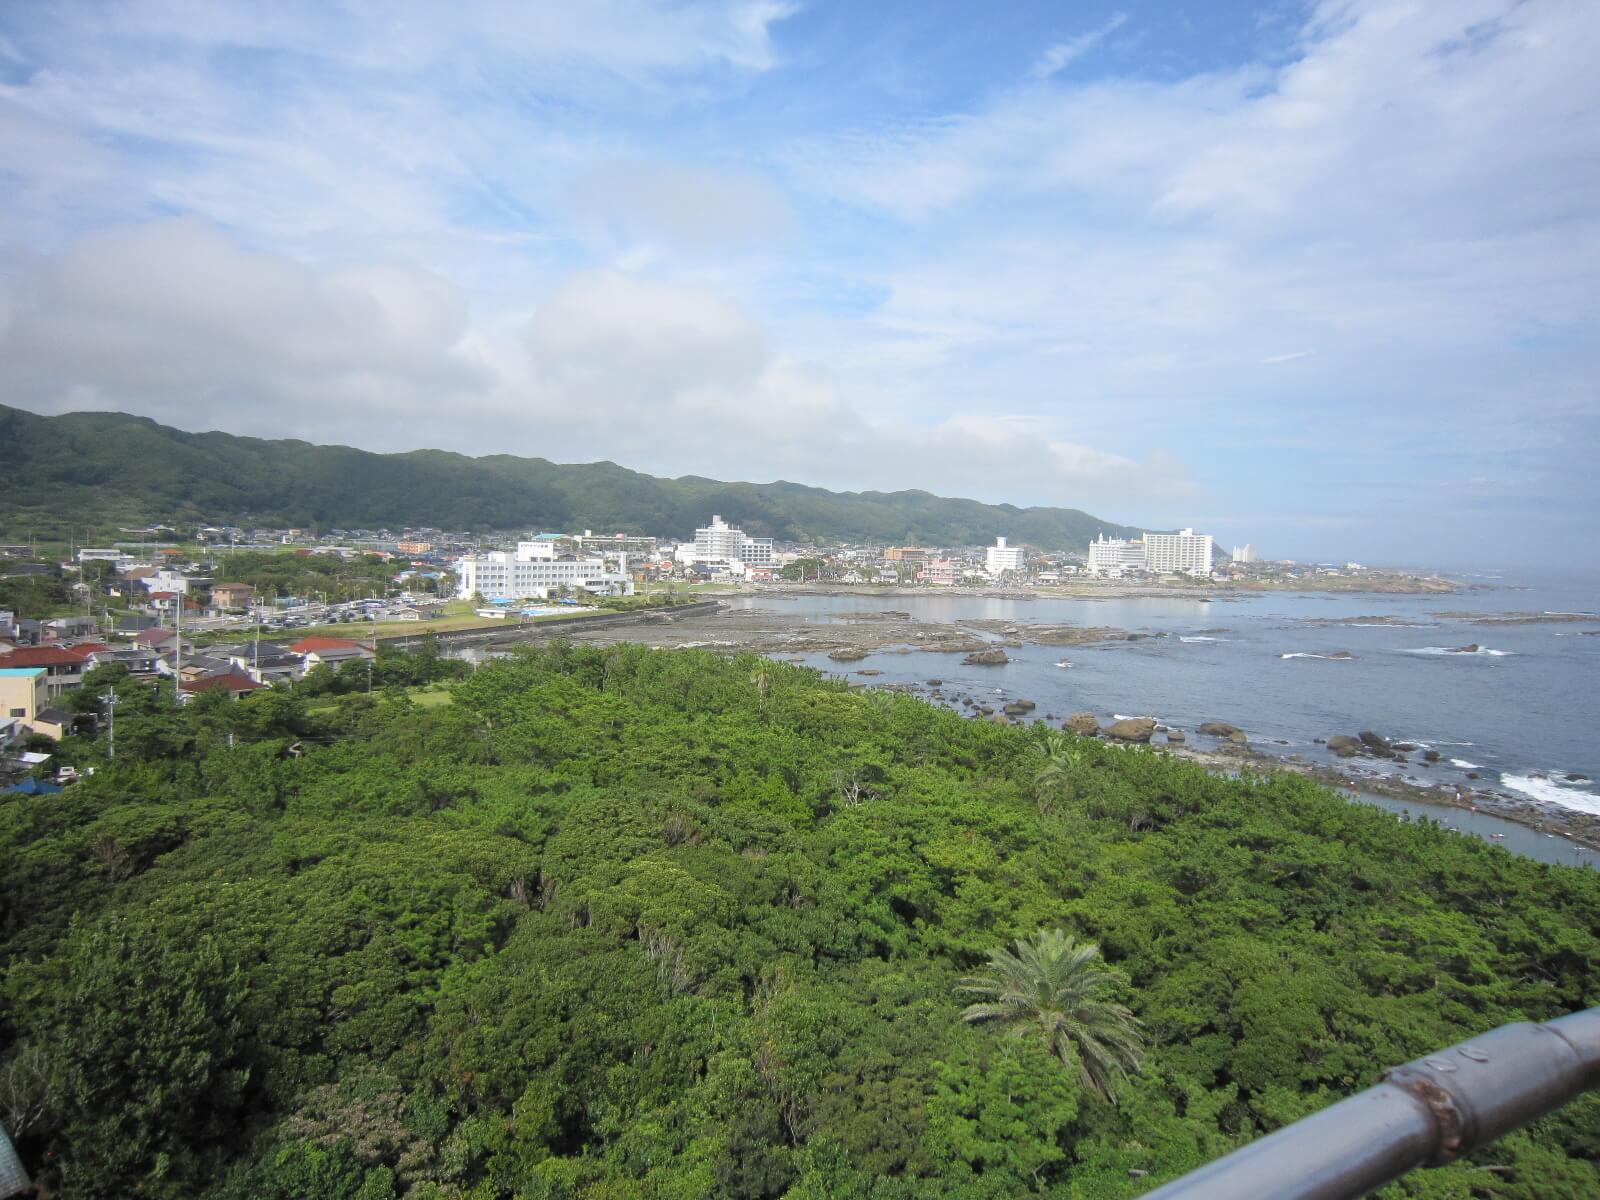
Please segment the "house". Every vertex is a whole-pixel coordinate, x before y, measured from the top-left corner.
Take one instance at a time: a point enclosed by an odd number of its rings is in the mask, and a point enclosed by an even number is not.
[[[152,627],[139,631],[134,638],[134,644],[141,648],[155,650],[163,654],[176,649],[178,635],[172,630],[159,627]]]
[[[152,674],[158,671],[162,656],[158,650],[137,646],[91,652],[89,659],[89,668],[119,663],[126,667],[131,674]]]
[[[48,707],[38,711],[29,723],[29,731],[49,737],[57,741],[71,731],[75,719],[74,715],[59,708]]]
[[[68,648],[53,646],[18,647],[0,658],[0,668],[42,668],[45,672],[48,690],[51,696],[81,685],[84,672],[87,668],[88,656]]]
[[[184,659],[178,672],[180,679],[185,682],[199,680],[215,675],[226,674],[234,670],[234,664],[226,658],[209,654],[201,653]]]
[[[258,682],[269,684],[280,681],[295,681],[301,677],[306,665],[301,656],[290,652],[285,643],[268,641],[257,643],[240,643],[232,645],[211,647],[211,653],[227,660],[232,666],[240,669]]]
[[[254,601],[255,590],[252,586],[242,583],[218,583],[211,590],[211,602],[215,607],[240,609],[249,607]]]
[[[96,632],[98,623],[95,618],[86,616],[69,616],[46,620],[42,622],[47,636],[53,640],[67,640],[91,635]]]
[[[228,672],[186,682],[180,685],[182,692],[188,695],[193,695],[216,691],[226,692],[233,700],[244,694],[265,689],[267,685],[262,684],[242,674]]]
[[[145,614],[130,614],[115,617],[114,627],[116,634],[134,634],[157,627],[159,623],[155,617]]]
[[[302,639],[288,647],[290,652],[301,656],[307,671],[324,663],[336,668],[346,661],[371,659],[376,657],[375,653],[363,644],[352,640],[313,635]]]

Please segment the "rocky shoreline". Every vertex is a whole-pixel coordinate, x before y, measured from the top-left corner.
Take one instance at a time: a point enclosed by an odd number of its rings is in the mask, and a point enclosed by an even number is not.
[[[1461,787],[1419,785],[1393,775],[1395,769],[1411,765],[1427,770],[1440,756],[1371,731],[1329,731],[1321,740],[1335,761],[1319,761],[1254,742],[1247,731],[1222,721],[1208,722],[1191,731],[1168,726],[1153,717],[1121,718],[1106,713],[1107,726],[1096,713],[1043,713],[1032,700],[999,690],[951,689],[935,678],[921,683],[876,683],[882,672],[870,666],[848,669],[872,656],[927,652],[953,655],[952,666],[981,667],[1008,663],[1007,650],[1029,644],[1048,646],[1106,646],[1168,636],[1107,627],[970,619],[948,623],[922,620],[895,608],[848,614],[821,621],[775,608],[731,608],[675,619],[667,615],[651,625],[610,627],[574,633],[574,639],[594,643],[643,642],[657,648],[693,648],[756,653],[800,663],[805,655],[825,654],[861,686],[908,692],[975,718],[1021,723],[1041,721],[1126,743],[1148,743],[1217,771],[1289,771],[1315,779],[1338,791],[1352,790],[1418,804],[1481,811],[1600,850],[1600,817],[1505,793],[1473,779]]]

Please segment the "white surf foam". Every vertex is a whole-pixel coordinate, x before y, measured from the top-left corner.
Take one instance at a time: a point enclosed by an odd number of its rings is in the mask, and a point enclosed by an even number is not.
[[[1492,649],[1480,646],[1476,651],[1467,651],[1446,647],[1430,647],[1402,649],[1397,652],[1408,654],[1467,658],[1480,657],[1502,657],[1511,655],[1515,652]]]
[[[1290,652],[1280,654],[1280,658],[1285,660],[1292,659],[1318,659],[1332,661],[1350,661],[1350,659],[1338,658],[1334,656],[1304,652]]]
[[[1503,775],[1500,780],[1505,787],[1541,802],[1592,815],[1600,815],[1600,795],[1582,788],[1534,776]]]
[[[1192,636],[1180,636],[1180,641],[1186,643],[1209,642],[1216,642],[1226,640],[1215,637],[1198,635]]]
[[[1466,770],[1479,769],[1481,765],[1462,759],[1452,757],[1449,761],[1452,765],[1460,769]]]

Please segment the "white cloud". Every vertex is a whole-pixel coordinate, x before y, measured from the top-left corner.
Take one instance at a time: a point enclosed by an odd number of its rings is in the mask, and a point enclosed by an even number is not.
[[[1117,13],[1100,27],[1049,47],[1040,57],[1031,71],[1034,78],[1043,79],[1055,75],[1068,65],[1082,57],[1127,22],[1127,14]]]

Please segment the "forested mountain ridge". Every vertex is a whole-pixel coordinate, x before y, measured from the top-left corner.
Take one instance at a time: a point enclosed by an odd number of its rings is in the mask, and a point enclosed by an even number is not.
[[[513,1200],[976,1200],[1128,1197],[1366,1085],[1387,1067],[1512,1019],[1543,1019],[1600,1002],[1600,880],[1343,800],[1299,778],[1223,780],[1155,751],[970,720],[896,693],[869,693],[755,656],[553,645],[485,667],[424,708],[402,686],[427,664],[379,659],[377,692],[327,696],[333,677],[232,702],[210,693],[180,711],[139,684],[100,678],[84,694],[118,689],[116,760],[79,738],[64,750],[97,773],[59,795],[0,800],[0,1114],[52,1194],[232,1200]],[[1114,991],[1143,1028],[1139,1063],[1100,1094],[1075,1067],[1073,1047],[963,1018],[972,976],[1013,939],[1052,929],[1103,948]],[[1596,1195],[1600,1097],[1591,1096],[1463,1161],[1407,1179],[1396,1195],[1532,1200]]]
[[[917,491],[837,493],[793,483],[728,483],[691,476],[674,479],[656,478],[611,463],[565,464],[501,454],[475,458],[434,449],[383,455],[346,447],[183,431],[122,413],[71,413],[48,417],[0,405],[0,446],[5,446],[7,470],[0,474],[0,522],[13,538],[33,523],[42,532],[59,527],[195,520],[327,528],[433,527],[477,531],[529,528],[605,530],[686,538],[715,512],[752,534],[787,540],[921,542],[933,545],[977,545],[1001,536],[1047,549],[1080,549],[1100,531],[1115,536],[1138,533],[1074,509],[990,505]]]

